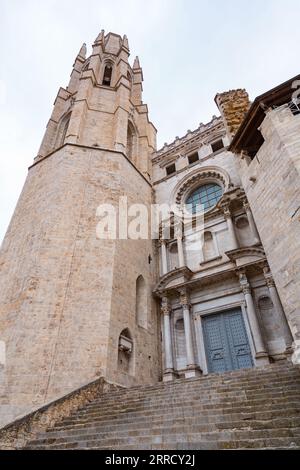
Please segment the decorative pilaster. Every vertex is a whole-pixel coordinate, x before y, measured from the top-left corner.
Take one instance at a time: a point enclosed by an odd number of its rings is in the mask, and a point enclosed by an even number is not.
[[[166,240],[163,239],[159,242],[161,242],[161,259],[162,275],[163,275],[167,274],[168,270],[167,255],[167,253]]]
[[[192,335],[192,331],[191,320],[189,299],[187,289],[183,288],[179,290],[180,298],[180,303],[182,307],[183,313],[184,326],[186,347],[186,355],[187,365],[185,375],[186,378],[189,378],[198,376],[200,372],[198,366],[196,365],[193,346]]]
[[[229,206],[229,204],[224,204],[222,207],[227,224],[229,233],[230,241],[230,249],[233,250],[239,248],[234,226]]]
[[[238,274],[241,288],[245,298],[247,313],[256,352],[256,360],[260,362],[260,364],[264,363],[265,364],[269,363],[268,359],[268,355],[264,343],[260,327],[257,316],[250,285],[246,276],[245,272],[241,271]]]
[[[275,284],[274,280],[270,271],[268,267],[264,267],[263,271],[266,282],[269,292],[270,298],[274,306],[276,313],[286,345],[287,353],[290,353],[292,345],[293,339],[286,317],[284,312],[282,306]]]
[[[165,365],[163,377],[163,381],[170,381],[174,379],[174,370],[173,359],[172,346],[171,333],[170,318],[172,310],[169,301],[168,297],[163,297],[161,303],[161,309],[163,314],[164,334],[164,345],[165,361]]]
[[[258,244],[260,243],[260,239],[254,220],[250,206],[248,202],[249,201],[244,200],[243,203],[244,208],[246,213],[249,224],[249,226],[251,230],[254,242],[254,244]]]
[[[177,241],[178,255],[179,266],[180,268],[185,266],[184,253],[183,247],[182,225],[179,223],[177,223],[174,228],[175,230],[175,236]]]

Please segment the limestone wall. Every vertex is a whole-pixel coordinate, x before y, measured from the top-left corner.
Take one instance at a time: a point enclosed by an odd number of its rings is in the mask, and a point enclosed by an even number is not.
[[[138,383],[149,382],[157,379],[158,369],[157,332],[155,314],[152,310],[149,293],[149,331],[135,330],[135,311],[132,298],[124,301],[124,296],[133,285],[137,274],[143,273],[150,292],[153,274],[147,263],[149,253],[153,257],[151,241],[144,244],[140,252],[124,240],[124,245],[118,245],[115,240],[100,240],[96,238],[96,226],[98,222],[96,211],[99,204],[109,202],[118,204],[119,196],[127,194],[130,199],[149,204],[151,200],[151,186],[126,158],[123,154],[67,145],[31,168],[2,247],[0,262],[0,296],[1,314],[0,337],[7,344],[7,362],[2,381],[7,383],[1,389],[1,423],[6,424],[18,414],[25,412],[100,376],[110,375],[113,379],[127,382],[116,371],[116,354],[120,329],[123,324],[134,330],[136,362],[135,375]]]
[[[300,188],[299,184],[300,152],[299,134],[300,130],[300,116],[294,116],[285,104],[284,106],[268,112],[261,127],[261,131],[265,141],[253,160],[248,159],[240,160],[240,172],[245,190],[253,212],[255,219],[280,297],[290,325],[294,338],[300,340],[299,294],[300,290],[300,226],[299,222]]]

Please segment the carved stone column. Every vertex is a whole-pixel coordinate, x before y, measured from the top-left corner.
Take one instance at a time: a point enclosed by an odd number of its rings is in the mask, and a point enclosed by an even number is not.
[[[169,381],[173,380],[175,375],[174,373],[173,356],[173,352],[171,334],[170,317],[172,310],[169,301],[168,297],[163,297],[161,303],[161,309],[163,314],[164,334],[164,344],[165,362],[165,366],[163,376],[163,381]]]
[[[268,267],[264,267],[263,272],[264,270],[264,275],[269,292],[270,297],[275,309],[278,321],[280,325],[282,334],[284,338],[286,345],[288,355],[292,352],[292,347],[293,339],[286,317],[284,312],[282,306],[275,284],[274,280],[270,271]]]
[[[186,348],[186,355],[187,365],[185,375],[186,378],[196,377],[200,374],[199,367],[196,365],[193,346],[192,333],[191,319],[190,308],[189,300],[187,290],[184,288],[179,290],[180,298],[180,302],[182,306],[183,314],[184,325]]]
[[[229,207],[229,204],[225,204],[222,208],[223,208],[224,215],[227,222],[228,229],[229,233],[230,241],[230,250],[233,250],[239,248],[234,226],[231,215]]]
[[[245,200],[244,199],[243,204],[244,208],[246,212],[248,221],[249,222],[249,226],[251,230],[253,238],[255,244],[260,243],[260,239],[254,220],[251,209],[248,202]]]
[[[265,346],[257,316],[256,310],[251,291],[251,288],[245,273],[240,271],[239,276],[240,285],[244,294],[245,298],[247,313],[248,318],[251,330],[256,353],[255,357],[257,362],[261,365],[269,363],[267,351]]]
[[[163,275],[167,274],[168,270],[167,255],[167,253],[166,240],[162,239],[161,242],[161,257],[162,275]]]

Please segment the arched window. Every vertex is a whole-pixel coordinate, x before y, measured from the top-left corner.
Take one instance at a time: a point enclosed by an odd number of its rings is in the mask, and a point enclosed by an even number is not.
[[[133,160],[134,149],[135,137],[135,131],[133,126],[131,122],[128,122],[127,131],[127,157],[131,160]]]
[[[206,231],[205,233],[204,231],[203,244],[203,253],[204,261],[208,261],[216,257],[216,252],[213,237],[212,233],[208,231]]]
[[[193,191],[188,197],[186,201],[187,210],[193,214],[202,210],[206,211],[207,210],[215,206],[222,196],[223,191],[220,185],[215,183],[208,183],[203,185],[202,185]]]
[[[59,147],[63,145],[65,140],[70,121],[71,113],[69,113],[62,118],[58,128],[57,136],[56,141],[56,147]]]
[[[146,283],[142,275],[140,275],[136,280],[136,321],[138,325],[142,327],[147,328],[147,290]]]
[[[111,86],[112,72],[112,64],[108,63],[105,67],[104,71],[102,84],[106,86]]]
[[[121,331],[118,342],[118,368],[121,372],[133,375],[133,342],[131,334],[128,328]]]

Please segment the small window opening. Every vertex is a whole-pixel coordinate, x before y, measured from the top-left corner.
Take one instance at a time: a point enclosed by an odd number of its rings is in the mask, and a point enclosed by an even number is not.
[[[189,164],[190,165],[194,163],[199,160],[199,157],[198,152],[196,152],[188,156],[188,160]]]
[[[221,139],[219,139],[219,140],[211,144],[212,150],[214,152],[215,152],[223,148],[224,148],[223,140]]]
[[[166,167],[166,174],[169,175],[170,175],[176,172],[176,167],[175,163],[173,164],[172,164]]]
[[[105,68],[103,78],[103,82],[102,84],[106,86],[111,86],[112,70],[112,65],[106,65]]]

